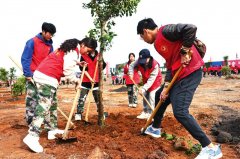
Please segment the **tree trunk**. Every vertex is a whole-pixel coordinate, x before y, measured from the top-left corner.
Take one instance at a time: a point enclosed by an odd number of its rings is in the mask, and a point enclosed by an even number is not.
[[[106,126],[105,125],[104,113],[103,98],[103,55],[104,49],[105,47],[103,43],[100,44],[99,60],[98,64],[99,72],[99,107],[98,112],[99,110],[98,115],[98,125],[102,127]],[[105,32],[104,31],[104,30],[106,22],[102,22],[101,25],[101,36],[102,38]]]
[[[98,112],[99,110],[98,115],[98,122],[99,126],[103,127],[105,125],[104,114],[103,98],[103,56],[101,51],[99,54],[99,60],[98,64],[99,72],[99,107]]]

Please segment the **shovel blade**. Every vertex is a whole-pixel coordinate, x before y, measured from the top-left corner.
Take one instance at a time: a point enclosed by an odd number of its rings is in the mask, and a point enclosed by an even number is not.
[[[66,143],[77,142],[77,137],[75,137],[71,135],[69,137],[69,134],[65,136],[64,134],[59,134],[55,135],[56,137],[56,143],[59,144]]]
[[[78,142],[77,137],[73,137],[65,139],[61,138],[57,138],[56,141],[57,144],[61,144],[68,143],[77,142],[77,140]]]

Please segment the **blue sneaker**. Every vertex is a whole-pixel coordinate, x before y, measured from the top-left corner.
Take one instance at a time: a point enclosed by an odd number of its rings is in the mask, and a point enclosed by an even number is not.
[[[145,131],[145,134],[147,134],[153,137],[157,138],[161,137],[161,129],[159,128],[153,128],[151,124],[150,127],[149,125]]]
[[[195,159],[218,159],[222,157],[223,155],[221,150],[220,145],[215,145],[214,148],[210,148],[206,147],[202,148],[201,152],[199,154]]]

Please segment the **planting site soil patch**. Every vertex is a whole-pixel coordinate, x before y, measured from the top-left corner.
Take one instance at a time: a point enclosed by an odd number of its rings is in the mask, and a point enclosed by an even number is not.
[[[159,138],[153,138],[147,135],[142,135],[140,129],[145,126],[146,120],[141,120],[136,118],[142,111],[142,97],[138,95],[138,104],[137,108],[128,108],[128,100],[126,86],[120,85],[111,85],[111,78],[104,85],[103,100],[104,110],[108,115],[106,118],[104,127],[97,126],[97,116],[96,105],[92,100],[90,105],[89,120],[90,124],[86,125],[83,121],[76,121],[72,120],[76,127],[74,130],[70,130],[71,135],[77,138],[77,142],[65,143],[59,143],[58,140],[47,140],[47,132],[43,131],[40,137],[40,143],[44,148],[44,152],[38,154],[31,151],[22,141],[27,134],[28,128],[24,119],[25,107],[24,95],[18,97],[18,100],[13,100],[6,88],[0,88],[1,97],[0,106],[0,158],[53,159],[51,158],[68,159],[94,159],[92,158],[106,159],[191,159],[195,158],[197,154],[192,151],[186,151],[186,148],[198,143],[173,116],[171,105],[167,108],[162,124],[163,137]],[[190,108],[190,112],[196,119],[200,125],[214,143],[219,142],[219,134],[222,138],[221,143],[224,159],[239,159],[240,155],[239,151],[240,147],[239,139],[240,133],[239,104],[240,93],[239,80],[226,80],[222,78],[207,77],[209,78],[204,78],[196,92]],[[73,100],[76,92],[73,85],[61,86],[58,91],[58,104],[62,111],[69,115]],[[61,130],[65,128],[67,120],[58,112],[58,126]],[[185,146],[185,149],[176,149],[176,140]],[[193,152],[187,156],[186,152]],[[173,137],[170,141],[168,137]],[[231,91],[222,91],[224,90],[233,90]]]

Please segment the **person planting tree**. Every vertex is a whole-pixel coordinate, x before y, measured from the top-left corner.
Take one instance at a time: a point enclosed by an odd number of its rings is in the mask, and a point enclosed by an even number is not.
[[[201,68],[204,64],[204,63],[199,53],[193,44],[196,36],[197,27],[191,24],[173,24],[165,25],[159,28],[151,18],[147,18],[138,22],[137,28],[137,32],[140,36],[146,43],[153,44],[156,50],[166,61],[167,72],[164,80],[165,84],[156,92],[156,105],[160,99],[165,101],[159,108],[154,118],[154,122],[146,129],[145,133],[154,137],[161,137],[161,131],[160,127],[162,119],[167,107],[171,102],[173,111],[175,117],[195,139],[197,139],[203,147],[200,153],[195,159],[216,159],[222,157],[222,153],[219,145],[214,145],[203,131],[197,122],[189,112],[189,107],[192,101],[195,91],[200,83],[202,76],[202,72]],[[181,65],[184,67],[178,76],[177,80],[168,94],[165,93],[169,84],[169,83],[176,72]]]

